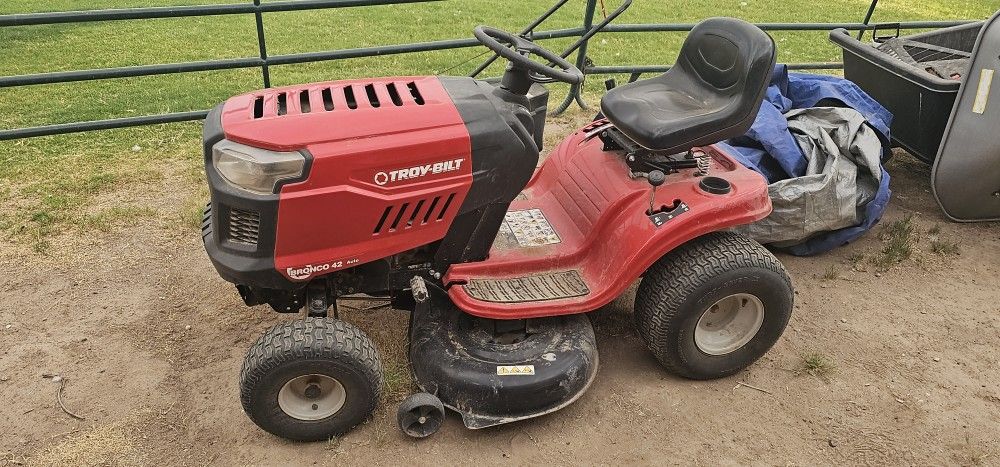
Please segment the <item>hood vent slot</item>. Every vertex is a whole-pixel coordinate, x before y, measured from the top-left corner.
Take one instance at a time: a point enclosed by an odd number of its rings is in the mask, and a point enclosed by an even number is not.
[[[407,209],[410,203],[403,203],[390,227],[390,231],[396,230],[399,223]]]
[[[438,221],[442,220],[445,214],[448,210],[456,194],[452,193],[453,194],[449,195],[444,205],[441,209],[437,217]]]
[[[410,92],[410,93],[417,105],[424,105],[424,100],[415,82],[408,82],[407,86]]]
[[[264,111],[264,96],[256,96],[254,100],[253,118],[256,119],[263,117]]]
[[[435,197],[432,201],[427,211],[424,216],[422,224],[428,223],[431,215],[434,211],[436,207],[440,200],[440,197]]]
[[[309,92],[308,90],[303,90],[299,92],[299,98],[300,108],[302,113],[311,113],[311,106]]]
[[[420,212],[422,207],[425,203],[425,200],[419,200],[416,206],[410,215],[406,227],[412,227],[415,220],[417,216]]]
[[[281,116],[287,114],[287,93],[282,92],[277,95],[277,115]]]
[[[392,205],[386,207],[379,221],[373,230],[373,234],[377,235],[380,233],[385,222],[392,209]]]
[[[402,106],[403,102],[401,97],[396,87],[395,83],[389,83],[387,86],[387,90],[389,94],[390,98],[395,106]]]
[[[365,90],[370,104],[373,108],[377,108],[381,106],[373,84],[369,84],[365,86]]]
[[[326,111],[330,111],[334,110],[334,106],[331,88],[324,88],[321,93],[324,105],[324,108]]]
[[[351,85],[343,87],[345,97],[349,109],[357,109],[358,107],[353,88]]]

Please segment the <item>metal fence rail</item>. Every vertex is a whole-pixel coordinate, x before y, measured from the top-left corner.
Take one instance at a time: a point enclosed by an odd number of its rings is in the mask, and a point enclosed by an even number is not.
[[[250,0],[239,4],[182,6],[0,15],[0,28],[7,27],[132,20],[254,14],[259,56],[176,63],[28,74],[0,77],[0,88],[175,74],[180,73],[260,68],[263,87],[271,87],[269,66],[296,64],[395,54],[414,53],[480,46],[476,39],[467,38],[279,55],[268,55],[262,13],[299,11],[429,2],[438,0],[297,0],[271,1]],[[628,74],[633,81],[642,74],[665,71],[669,65],[625,65],[603,66],[594,64],[587,58],[589,39],[599,33],[686,32],[696,25],[661,23],[639,24],[610,24],[613,20],[631,5],[632,0],[627,0],[600,21],[595,21],[598,0],[587,0],[581,27],[540,31],[534,30],[569,1],[558,0],[553,6],[522,30],[521,34],[537,40],[576,37],[577,41],[563,52],[564,58],[577,52],[576,65],[587,74]],[[189,111],[161,114],[0,130],[0,140],[5,140],[204,119],[208,111]],[[757,25],[768,31],[824,31],[839,28],[863,32],[886,26],[868,24],[879,0],[873,0],[862,23],[767,23]],[[891,24],[892,29],[928,29],[964,24],[969,21],[921,21]],[[575,101],[586,109],[580,86],[573,86],[557,113],[564,110]],[[843,66],[838,63],[799,63],[789,65],[794,69],[835,69]],[[495,55],[473,71],[471,77],[480,74],[495,60]]]
[[[267,65],[284,65],[386,55],[444,50],[480,46],[479,42],[473,38],[466,39],[454,39],[404,44],[269,56],[262,58],[257,57],[136,66],[32,74],[4,77],[0,77],[0,88],[33,85],[159,75],[193,72],[224,70],[259,67]],[[535,39],[545,39],[575,37],[581,34],[582,28],[572,28],[532,33]],[[270,87],[269,78],[264,78],[264,87]],[[414,0],[424,2],[441,0]]]
[[[919,29],[935,29],[962,25],[971,22],[967,21],[920,21],[873,25],[865,23],[760,23],[756,25],[766,31],[794,31],[798,32],[815,31],[827,31],[839,28],[861,32],[890,27],[894,29],[906,30]],[[638,76],[648,73],[661,73],[670,69],[668,65],[599,66],[593,65],[583,69],[588,74],[631,74],[630,81],[634,81]],[[600,32],[685,32],[691,30],[696,24],[610,24]],[[807,62],[789,64],[788,68],[792,70],[834,70],[843,68],[843,63],[837,62]]]
[[[263,3],[257,2],[237,4],[202,5],[134,8],[79,11],[15,14],[0,16],[0,26],[16,26],[125,20],[189,17],[298,11],[363,6],[387,5],[436,1],[441,0],[287,0]]]

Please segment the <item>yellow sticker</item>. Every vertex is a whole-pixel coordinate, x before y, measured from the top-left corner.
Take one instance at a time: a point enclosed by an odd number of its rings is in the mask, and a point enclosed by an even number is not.
[[[497,375],[501,376],[524,375],[535,375],[534,365],[511,365],[509,366],[497,366]]]
[[[973,108],[973,112],[981,115],[985,113],[990,95],[995,70],[991,69],[982,69],[981,75],[975,101]]]

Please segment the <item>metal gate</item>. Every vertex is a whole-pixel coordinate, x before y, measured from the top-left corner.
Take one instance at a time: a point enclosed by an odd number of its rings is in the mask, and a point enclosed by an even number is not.
[[[264,2],[253,0],[247,3],[80,11],[0,15],[0,28],[24,26],[228,15],[254,15],[259,54],[251,57],[29,74],[0,77],[0,88],[221,70],[260,68],[262,87],[271,87],[269,68],[274,65],[285,65],[395,54],[413,53],[480,46],[474,38],[465,38],[281,55],[268,55],[263,15],[267,13],[429,2],[441,0],[292,0]],[[564,58],[576,53],[576,65],[587,74],[628,74],[631,82],[642,74],[665,71],[670,65],[596,65],[587,58],[590,38],[601,32],[630,33],[664,32],[679,33],[691,30],[695,24],[648,23],[642,24],[613,24],[614,20],[630,7],[634,0],[625,0],[618,8],[596,21],[598,0],[586,0],[581,25],[577,27],[538,31],[538,27],[567,4],[569,0],[557,0],[554,5],[520,31],[521,35],[537,40],[576,37],[576,41],[562,52]],[[79,132],[204,119],[208,111],[200,110],[9,129],[0,130],[0,140],[8,140]],[[864,32],[883,25],[869,25],[879,0],[873,0],[860,23],[768,23],[757,25],[767,31],[826,31],[838,28]],[[891,24],[894,29],[922,29],[946,27],[966,23],[970,21],[922,21]],[[573,86],[564,102],[557,108],[556,114],[565,110],[575,101],[585,108],[580,86]],[[790,63],[791,69],[834,69],[842,67],[840,63]],[[495,60],[495,55],[472,72],[470,76],[478,76]]]

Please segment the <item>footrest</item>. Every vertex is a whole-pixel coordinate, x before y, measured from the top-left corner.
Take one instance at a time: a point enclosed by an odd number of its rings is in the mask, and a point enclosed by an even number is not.
[[[469,296],[480,301],[504,303],[516,303],[562,299],[583,296],[589,294],[590,290],[577,270],[571,270],[517,278],[501,279],[471,279],[463,288]]]

